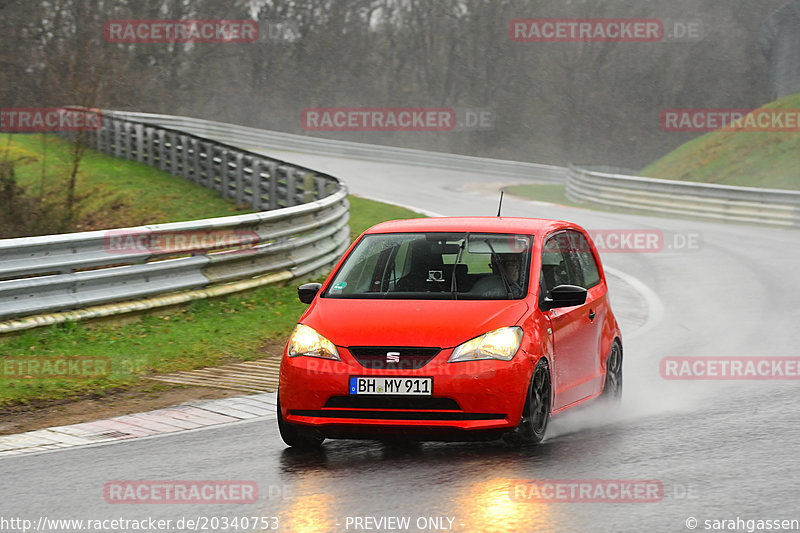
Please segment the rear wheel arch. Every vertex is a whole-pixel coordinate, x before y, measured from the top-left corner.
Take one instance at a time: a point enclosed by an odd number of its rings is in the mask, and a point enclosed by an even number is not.
[[[615,338],[610,347],[605,362],[604,380],[602,394],[604,397],[618,401],[620,400],[622,395],[623,375],[622,369],[623,359],[623,352],[621,340],[619,338]]]
[[[605,363],[607,364],[608,360],[608,355],[610,355],[612,347],[613,348],[615,344],[619,348],[620,357],[622,357],[624,353],[623,350],[622,342],[619,336],[615,336],[611,342],[607,351]]]

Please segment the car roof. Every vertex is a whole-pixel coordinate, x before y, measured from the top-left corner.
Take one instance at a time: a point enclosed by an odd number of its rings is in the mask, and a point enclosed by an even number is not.
[[[432,217],[389,221],[378,224],[364,232],[369,234],[382,233],[427,232],[466,232],[509,233],[539,235],[543,235],[555,230],[567,227],[571,228],[580,229],[577,225],[564,221],[547,219],[512,217]]]

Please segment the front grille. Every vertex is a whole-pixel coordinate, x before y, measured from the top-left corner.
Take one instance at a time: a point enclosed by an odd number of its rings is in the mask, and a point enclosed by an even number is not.
[[[448,411],[446,410],[461,411],[460,407],[455,400],[448,398],[422,397],[416,396],[373,396],[352,395],[348,396],[334,396],[328,399],[324,407],[329,408],[385,409],[429,410]]]
[[[487,420],[503,420],[506,416],[502,414],[480,413],[446,412],[404,411],[380,411],[358,410],[342,410],[327,409],[323,410],[290,410],[290,415],[324,418],[359,419],[380,420],[421,420],[464,421]]]
[[[423,347],[351,347],[347,348],[353,356],[363,367],[371,369],[406,370],[422,368],[441,352],[441,348]],[[388,361],[396,356],[398,361]]]

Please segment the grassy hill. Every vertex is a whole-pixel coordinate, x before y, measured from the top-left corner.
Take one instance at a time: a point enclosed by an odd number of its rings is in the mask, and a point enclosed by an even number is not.
[[[642,170],[641,175],[647,177],[731,185],[800,190],[800,132],[751,132],[738,130],[713,132],[703,135],[685,144]],[[787,109],[800,110],[800,93],[766,105],[762,109]]]

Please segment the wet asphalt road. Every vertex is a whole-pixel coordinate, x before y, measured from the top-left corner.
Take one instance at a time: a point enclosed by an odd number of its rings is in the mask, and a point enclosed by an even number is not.
[[[506,199],[504,214],[572,219],[590,229],[660,229],[670,234],[699,234],[703,244],[696,250],[669,248],[657,253],[610,253],[603,256],[604,264],[644,284],[649,320],[623,321],[625,396],[619,408],[595,406],[555,418],[542,445],[516,450],[499,443],[425,444],[400,448],[360,441],[328,441],[320,453],[294,453],[283,446],[272,418],[167,436],[0,460],[0,531],[14,531],[1,518],[70,518],[74,519],[157,518],[173,520],[170,531],[188,531],[175,523],[182,517],[275,517],[278,531],[691,531],[686,519],[697,519],[696,532],[716,525],[705,520],[737,520],[747,530],[747,520],[800,519],[798,494],[800,420],[797,381],[666,381],[659,374],[659,361],[667,356],[800,356],[797,345],[800,287],[800,233],[783,230],[612,214]],[[474,187],[469,184],[504,181],[477,175],[280,153],[282,157],[344,177],[353,192],[449,215],[493,215],[497,200],[491,186]],[[259,501],[249,504],[108,504],[102,489],[111,480],[164,480],[247,480],[259,483]],[[662,488],[658,501],[646,503],[544,502],[526,498],[518,483],[532,480],[650,480]],[[207,531],[225,531],[208,523]]]

